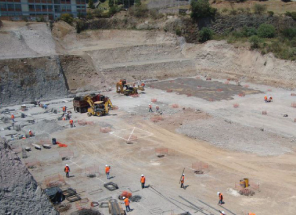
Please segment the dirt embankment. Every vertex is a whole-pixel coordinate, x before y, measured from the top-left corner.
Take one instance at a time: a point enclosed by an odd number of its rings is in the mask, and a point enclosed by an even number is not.
[[[233,79],[241,81],[264,84],[278,87],[289,88],[295,88],[296,86],[295,79],[296,81],[296,62],[283,60],[275,58],[272,54],[262,55],[258,52],[240,48],[236,48],[224,41],[210,41],[206,43],[199,45],[186,44],[186,47],[182,50],[185,56],[194,60],[198,73],[216,78],[229,79]]]
[[[0,96],[1,104],[11,104],[27,102],[38,100],[56,98],[64,96],[67,94],[67,84],[62,70],[60,66],[59,59],[58,57],[44,57],[40,58],[28,58],[20,59],[0,60],[1,95]]]
[[[53,205],[49,202],[47,197],[42,191],[33,177],[22,162],[2,139],[0,141],[0,159],[1,163],[0,192],[0,214],[32,214],[41,215],[45,214],[52,215],[58,215],[59,213],[54,209]]]

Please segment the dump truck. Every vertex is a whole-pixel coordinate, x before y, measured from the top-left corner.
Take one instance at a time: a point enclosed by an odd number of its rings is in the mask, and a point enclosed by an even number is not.
[[[83,96],[79,97],[75,97],[73,100],[73,104],[74,110],[75,112],[84,113],[88,112],[88,109],[90,106],[89,102],[86,99],[85,101],[86,96]],[[105,105],[106,104],[107,104],[109,109],[112,109],[113,107],[111,100],[107,97],[103,95],[99,94],[92,94],[87,96],[90,97],[93,102],[103,101]]]

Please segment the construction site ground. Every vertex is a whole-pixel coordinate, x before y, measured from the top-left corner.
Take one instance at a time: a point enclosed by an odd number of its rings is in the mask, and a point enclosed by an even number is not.
[[[208,80],[204,77],[197,77],[172,79],[160,82],[151,82],[144,92],[140,93],[138,97],[128,97],[117,94],[114,90],[104,94],[110,97],[114,105],[118,106],[119,110],[111,110],[109,116],[88,118],[86,114],[74,113],[71,98],[42,102],[48,104],[47,110],[32,105],[25,111],[21,111],[19,105],[8,107],[7,118],[13,112],[17,118],[15,124],[21,124],[24,134],[29,128],[37,135],[34,137],[10,142],[18,156],[22,157],[22,148],[29,146],[33,149],[27,153],[28,158],[21,158],[42,188],[55,183],[63,188],[71,187],[77,191],[82,200],[72,203],[70,209],[62,214],[69,214],[82,208],[91,208],[91,202],[106,202],[112,198],[124,203],[117,198],[123,190],[142,197],[139,202],[131,202],[132,214],[179,214],[187,212],[194,214],[219,214],[219,209],[229,214],[245,214],[251,211],[261,214],[294,214],[296,207],[294,203],[296,197],[295,168],[296,164],[295,153],[295,109],[290,105],[295,101],[295,97],[291,96],[292,91],[247,83],[242,83],[238,87],[236,82],[224,80]],[[241,178],[249,178],[251,188],[256,193],[252,196],[239,195],[237,188]],[[71,129],[68,121],[56,120],[61,115],[64,104],[72,111],[75,127]],[[36,150],[32,144],[51,144],[51,138],[56,138],[59,143],[67,144],[67,148],[52,145],[50,149]],[[110,181],[116,183],[120,189],[111,192],[102,185]],[[225,202],[224,206],[218,206],[217,191],[223,192]],[[111,166],[111,179],[107,180],[104,171],[106,163]],[[185,189],[180,188],[179,179],[185,167]],[[71,167],[70,178],[66,178],[63,170],[66,163]],[[146,175],[146,188],[141,190],[140,179],[141,174]],[[270,95],[275,99],[270,103],[265,103],[263,99],[264,95]],[[108,214],[108,208],[94,207],[104,214]],[[155,112],[156,105],[160,106],[161,116]],[[6,130],[0,132],[1,136],[10,137]],[[147,112],[150,102],[154,112]],[[95,173],[97,177],[86,177],[90,173]],[[195,174],[195,170],[201,170],[204,174]],[[25,113],[28,117],[20,118],[21,113]],[[267,115],[262,115],[262,111],[266,111]],[[102,132],[106,127],[108,132]]]

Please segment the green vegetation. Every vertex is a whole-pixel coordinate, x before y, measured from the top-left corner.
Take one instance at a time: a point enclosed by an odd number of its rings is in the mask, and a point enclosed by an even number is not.
[[[267,5],[255,4],[253,7],[254,13],[257,14],[264,14],[262,13],[266,12],[267,8]]]
[[[74,19],[73,20],[73,15],[71,14],[65,13],[61,15],[60,18],[62,20],[66,22],[71,25]]]
[[[214,17],[216,13],[217,9],[211,7],[208,0],[192,0],[191,4],[191,8],[192,12],[191,13],[191,17],[193,20],[197,20],[201,18],[210,17]]]
[[[88,4],[89,8],[94,9],[95,9],[94,2],[93,0],[89,0]]]
[[[203,28],[199,31],[199,41],[202,42],[202,43],[212,39],[213,37],[214,32],[210,29],[205,27]]]
[[[273,25],[267,24],[261,24],[258,29],[257,32],[258,36],[262,38],[273,38],[275,35],[275,29]]]
[[[147,17],[149,13],[148,13],[149,11],[146,4],[137,4],[133,6],[129,11],[130,15],[133,16],[138,17],[136,18]]]
[[[258,36],[254,35],[250,37],[249,41],[251,44],[251,48],[254,49],[259,48],[260,40],[260,38]]]
[[[249,44],[249,48],[259,50],[263,54],[272,53],[278,58],[288,60],[296,60],[296,27],[286,28],[280,31],[276,31],[275,26],[268,24],[261,24],[257,29],[253,27],[245,27],[239,30],[235,31],[228,31],[221,35],[213,35],[213,39],[222,40],[220,39],[227,40],[227,42],[236,44],[240,46],[245,46]]]
[[[291,12],[287,11],[285,14],[286,16],[290,16],[291,17],[295,20],[296,20],[296,12]]]

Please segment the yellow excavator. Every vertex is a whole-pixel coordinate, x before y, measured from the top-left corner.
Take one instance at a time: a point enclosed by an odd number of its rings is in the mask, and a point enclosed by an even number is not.
[[[88,103],[90,107],[88,107],[87,114],[89,116],[103,116],[108,114],[109,112],[109,104],[112,108],[113,107],[111,102],[109,98],[106,102],[104,101],[96,101],[94,102],[90,96],[85,96],[84,99]]]
[[[126,83],[126,79],[121,79],[116,85],[116,92],[119,93],[123,94],[127,96],[134,95],[134,94],[138,94],[138,90],[145,91],[144,87],[145,85],[144,83],[140,84],[142,85],[137,87],[132,86],[130,86],[135,84],[128,84]],[[123,88],[125,87],[126,89]]]

